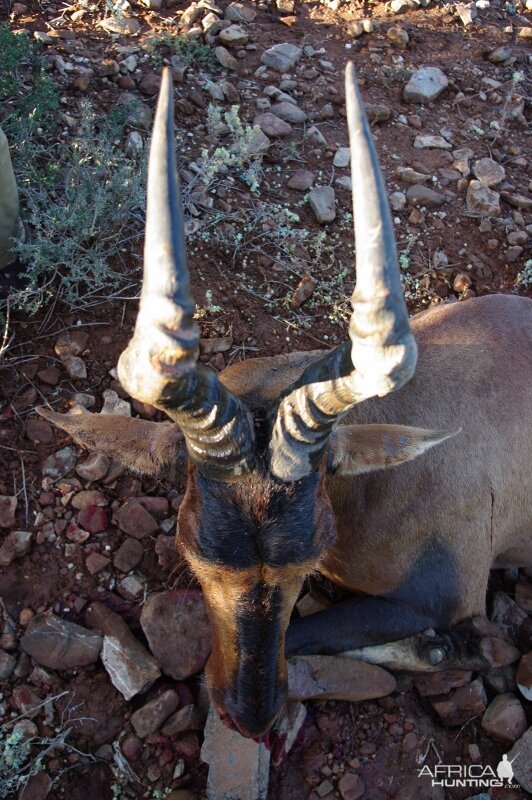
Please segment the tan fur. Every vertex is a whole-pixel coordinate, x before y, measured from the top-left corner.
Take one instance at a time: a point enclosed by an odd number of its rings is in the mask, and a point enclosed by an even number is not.
[[[411,324],[420,351],[415,377],[397,393],[364,402],[353,409],[342,424],[412,425],[433,430],[463,431],[418,458],[395,469],[354,476],[331,475],[326,486],[334,508],[338,537],[321,570],[334,581],[352,591],[379,595],[392,590],[403,583],[429,535],[438,535],[453,551],[461,586],[461,603],[452,622],[485,612],[485,593],[490,566],[532,564],[532,539],[530,527],[530,500],[532,401],[532,302],[522,298],[511,298],[500,295],[433,308],[412,318]],[[235,365],[222,373],[222,381],[236,394],[254,403],[278,397],[319,352],[253,360]]]

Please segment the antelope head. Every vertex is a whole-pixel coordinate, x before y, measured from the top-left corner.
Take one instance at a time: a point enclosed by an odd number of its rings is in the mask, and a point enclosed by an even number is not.
[[[382,396],[401,387],[414,373],[417,354],[403,297],[391,218],[371,134],[351,63],[346,70],[346,100],[351,152],[357,277],[348,341],[307,366],[300,379],[272,404],[255,409],[230,392],[214,372],[198,361],[199,331],[193,317],[195,306],[190,293],[181,202],[174,155],[172,85],[168,70],[163,75],[150,152],[143,286],[134,335],[119,360],[118,375],[129,395],[163,410],[172,422],[160,423],[87,414],[62,416],[48,411],[44,415],[72,434],[79,442],[107,453],[142,472],[152,472],[159,464],[177,465],[179,445],[184,442],[188,456],[188,483],[178,520],[177,544],[202,585],[212,627],[212,652],[205,672],[211,696],[222,718],[246,736],[259,737],[271,728],[286,699],[285,631],[304,578],[316,568],[335,535],[334,518],[323,480],[327,470],[337,468],[345,442],[333,433],[337,424],[355,404],[374,396]]]

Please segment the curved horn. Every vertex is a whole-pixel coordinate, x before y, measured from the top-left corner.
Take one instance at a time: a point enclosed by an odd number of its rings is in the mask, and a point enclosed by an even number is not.
[[[385,189],[368,121],[356,82],[354,64],[348,63],[346,70],[346,102],[351,154],[357,283],[351,301],[353,310],[349,327],[351,346],[347,343],[326,354],[307,368],[300,379],[281,398],[276,413],[270,444],[271,471],[282,480],[294,481],[316,470],[335,424],[357,403],[374,396],[383,396],[405,384],[413,376],[417,358],[417,348],[409,326],[407,309],[404,301],[392,222]]]
[[[224,481],[234,481],[253,470],[255,460],[254,430],[252,418],[245,406],[221,384],[213,371],[197,363],[200,332],[193,318],[195,305],[191,296],[186,256],[182,206],[175,161],[173,129],[173,89],[169,69],[164,69],[150,148],[143,284],[134,335],[119,360],[118,371],[120,382],[133,397],[163,410],[182,429],[191,459],[206,477]]]

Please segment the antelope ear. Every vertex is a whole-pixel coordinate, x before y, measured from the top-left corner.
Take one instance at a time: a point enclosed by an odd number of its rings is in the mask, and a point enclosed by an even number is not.
[[[164,466],[176,465],[184,460],[184,439],[178,427],[173,423],[157,423],[129,417],[91,413],[77,405],[69,414],[61,414],[42,407],[37,409],[38,413],[48,421],[70,434],[77,443],[106,455],[122,463],[138,473],[153,475],[159,472]]]
[[[329,443],[328,458],[328,471],[341,475],[354,475],[391,467],[412,460],[434,446],[459,433],[461,429],[453,431],[438,431],[399,425],[373,424],[363,425],[338,426]]]

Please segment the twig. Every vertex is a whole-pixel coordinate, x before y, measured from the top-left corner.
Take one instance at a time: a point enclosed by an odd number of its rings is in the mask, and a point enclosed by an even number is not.
[[[29,507],[27,491],[26,482],[26,477],[24,461],[20,456],[21,469],[22,473],[22,489],[24,498],[25,512],[25,522],[27,527],[29,520]]]

